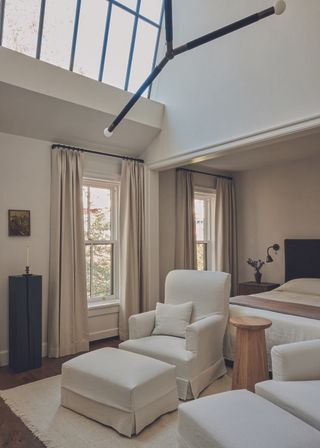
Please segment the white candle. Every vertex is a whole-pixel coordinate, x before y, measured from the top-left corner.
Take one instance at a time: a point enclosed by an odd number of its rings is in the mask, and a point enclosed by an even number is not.
[[[26,266],[30,266],[29,261],[30,251],[29,247],[27,247],[26,258]]]

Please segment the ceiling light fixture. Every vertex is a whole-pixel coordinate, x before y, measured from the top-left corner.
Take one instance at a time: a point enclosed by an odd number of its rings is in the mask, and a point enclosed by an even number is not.
[[[286,4],[284,0],[278,0],[275,5],[255,14],[249,16],[210,33],[202,36],[174,49],[173,46],[173,30],[172,7],[172,0],[164,0],[165,17],[166,39],[167,52],[165,56],[155,68],[115,119],[111,125],[104,130],[104,135],[107,137],[112,137],[114,130],[120,123],[140,98],[144,92],[156,78],[169,61],[173,59],[176,56],[200,46],[245,27],[274,14],[280,15],[286,10]]]

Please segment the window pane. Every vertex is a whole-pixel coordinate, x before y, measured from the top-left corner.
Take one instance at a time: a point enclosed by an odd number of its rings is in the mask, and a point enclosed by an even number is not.
[[[202,241],[206,239],[205,224],[205,201],[200,199],[195,199],[195,209],[196,229],[196,240],[198,241]]]
[[[85,247],[85,251],[86,269],[86,276],[87,294],[87,299],[89,300],[91,296],[91,247],[90,245],[86,245]]]
[[[92,272],[91,297],[96,299],[97,298],[103,298],[109,296],[113,294],[113,284],[112,280],[113,276],[112,269],[112,244],[106,245],[93,245],[92,250]]]
[[[90,187],[90,199],[89,204],[90,216],[89,239],[95,241],[102,241],[111,239],[111,190],[102,188]]]
[[[84,235],[85,240],[88,240],[88,236],[89,216],[88,208],[89,194],[89,187],[87,186],[83,186],[83,207],[84,227],[84,231],[85,237]]]
[[[47,0],[44,21],[43,35],[41,55],[41,59],[45,61],[59,66],[63,68],[68,68],[70,63],[70,59],[74,26],[74,22],[76,7],[76,0]]]
[[[161,10],[162,4],[162,0],[141,0],[140,14],[152,20],[157,23],[161,22],[160,21]]]
[[[207,270],[207,244],[205,243],[197,243],[197,270],[202,270],[200,271]]]
[[[158,29],[140,19],[138,25],[136,40],[129,86],[129,91],[136,91],[145,80],[152,70],[152,66],[155,50]],[[147,97],[147,90],[143,95]]]
[[[83,75],[97,79],[98,79],[105,28],[106,15],[108,7],[108,3],[100,0],[82,0],[81,7],[75,57],[74,66],[74,71]]]
[[[121,3],[129,8],[133,10],[136,10],[137,2],[137,0],[117,0]]]
[[[40,10],[41,0],[7,0],[5,4],[5,9],[2,45],[13,50],[35,57],[36,55],[37,38]]]
[[[134,20],[134,16],[131,14],[114,5],[112,9],[111,21],[107,47],[105,67],[103,81],[114,86],[124,89],[126,75],[130,50]]]

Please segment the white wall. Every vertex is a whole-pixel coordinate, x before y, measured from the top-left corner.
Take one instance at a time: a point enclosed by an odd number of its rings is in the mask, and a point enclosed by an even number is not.
[[[22,273],[25,265],[26,248],[30,246],[31,272],[43,275],[43,354],[46,350],[47,333],[48,278],[49,260],[50,206],[50,149],[51,143],[0,133],[0,245],[1,249],[0,264],[0,365],[8,363],[8,276]],[[96,309],[89,312],[89,323],[90,339],[98,339],[116,335],[118,331],[118,305],[110,308]],[[107,178],[119,179],[120,169],[120,162],[106,157],[90,156],[85,159],[85,174],[90,177]],[[31,237],[8,237],[8,209],[31,209]]]
[[[26,248],[30,246],[30,254],[31,272],[42,275],[43,279],[43,342],[46,343],[48,292],[49,246],[50,201],[50,156],[49,143],[26,139],[5,134],[0,134],[0,209],[1,213],[0,222],[0,245],[1,249],[0,266],[0,364],[6,363],[8,346],[8,275],[23,274],[26,260]],[[8,209],[31,209],[31,237],[8,237]]]
[[[202,154],[201,148],[208,145],[210,153],[221,149],[222,143],[253,134],[260,134],[274,127],[284,127],[296,120],[308,121],[310,117],[320,116],[320,64],[318,44],[320,39],[320,0],[287,0],[287,9],[284,15],[270,17],[249,27],[177,57],[165,68],[153,90],[153,97],[166,105],[162,132],[152,143],[147,152],[148,161],[155,167],[173,166],[177,161],[181,164],[192,157]],[[269,6],[274,2],[268,0],[203,0],[199,2],[191,0],[178,0],[174,2],[174,39],[176,46]],[[280,129],[279,134],[286,131]]]
[[[263,281],[284,283],[284,238],[320,238],[320,156],[310,158],[286,164],[242,172],[236,176],[239,255],[238,259],[239,273],[239,281],[253,280],[253,269],[245,263],[248,257],[265,259],[266,254],[266,248],[274,243],[279,243],[281,248],[277,255],[272,255],[275,261],[262,267]]]

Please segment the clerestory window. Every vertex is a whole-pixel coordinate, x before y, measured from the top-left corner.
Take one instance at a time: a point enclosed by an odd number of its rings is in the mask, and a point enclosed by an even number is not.
[[[134,92],[142,83],[155,66],[163,14],[162,0],[0,0],[0,45],[111,85]]]

